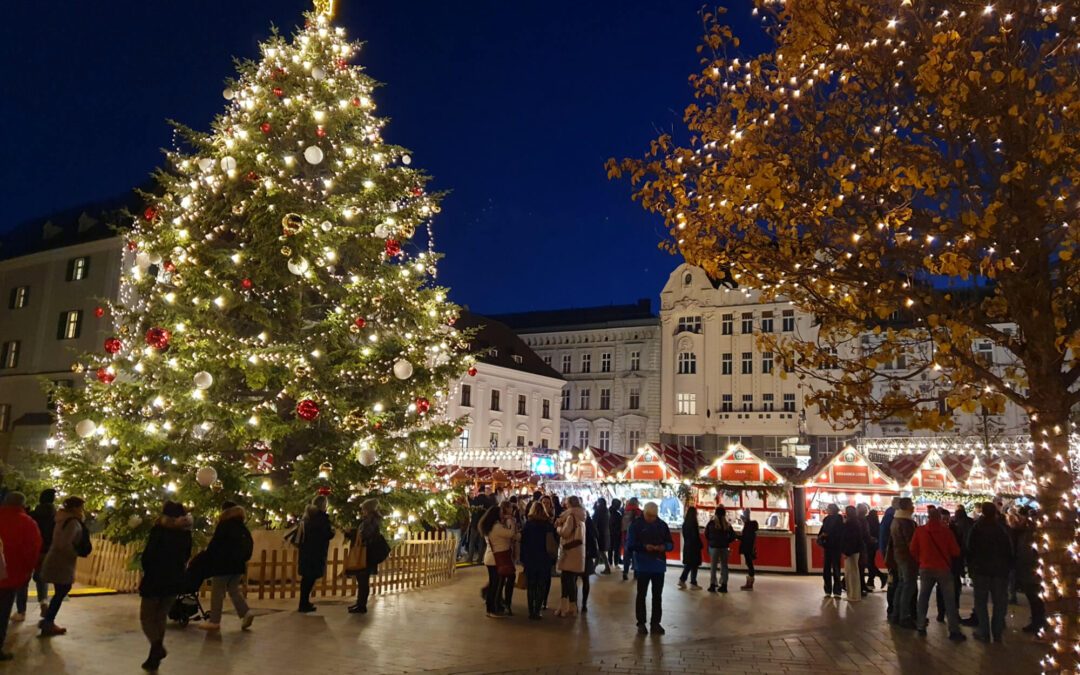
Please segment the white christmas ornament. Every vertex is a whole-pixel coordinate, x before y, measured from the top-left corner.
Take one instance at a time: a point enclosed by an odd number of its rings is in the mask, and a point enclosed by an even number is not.
[[[386,238],[390,235],[389,230],[385,224],[381,223],[375,226],[374,231],[375,236],[379,238]]]
[[[376,455],[375,451],[369,448],[363,448],[358,454],[358,461],[364,466],[371,466],[376,460]]]
[[[148,268],[151,263],[149,254],[143,251],[140,252],[135,255],[135,262],[136,266],[144,270]]]
[[[234,99],[234,91],[230,88],[225,88],[222,93],[224,99],[229,100]]]
[[[326,74],[324,70],[320,67],[316,66],[311,71],[312,76],[316,81],[320,81],[324,79]]]
[[[82,438],[86,438],[94,434],[97,428],[95,422],[89,419],[84,419],[77,423],[75,427],[75,430],[78,436]]]
[[[211,466],[206,466],[198,469],[196,473],[196,480],[199,485],[203,487],[208,487],[217,479],[218,475],[216,469]]]
[[[304,152],[304,156],[307,162],[313,165],[319,164],[324,159],[324,154],[321,148],[317,146],[309,146]]]
[[[288,268],[289,272],[298,276],[305,274],[309,267],[309,262],[304,257],[299,257],[288,261]]]
[[[142,517],[136,515],[132,515],[127,522],[129,528],[133,529],[139,526],[143,521]]]
[[[235,170],[237,165],[235,158],[230,156],[226,156],[221,159],[220,164],[222,170],[227,172]]]
[[[325,232],[330,232],[332,228],[332,224],[328,221],[324,221],[320,224],[320,228]]]
[[[404,380],[409,378],[412,376],[414,369],[412,364],[408,361],[404,359],[398,359],[393,366],[393,374],[399,379]]]
[[[213,376],[209,373],[205,371],[200,371],[194,375],[193,380],[197,389],[202,390],[208,389],[213,383]]]
[[[199,169],[204,172],[210,171],[213,167],[213,159],[205,157],[199,159],[198,162]]]
[[[412,164],[411,163],[411,156],[409,155],[403,155],[401,158],[401,162],[406,165]]]

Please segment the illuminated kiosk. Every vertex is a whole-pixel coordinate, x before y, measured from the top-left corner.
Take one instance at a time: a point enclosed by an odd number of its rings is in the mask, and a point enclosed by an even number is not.
[[[806,512],[804,534],[807,572],[820,572],[823,567],[823,550],[816,542],[827,504],[836,503],[843,513],[845,506],[867,503],[881,515],[891,504],[892,497],[900,496],[900,486],[894,478],[851,445],[836,452],[816,466],[811,467],[803,474],[802,487]],[[884,568],[884,561],[878,551],[876,558],[879,570]]]
[[[703,529],[719,505],[727,509],[727,518],[737,530],[742,530],[738,515],[747,508],[759,527],[756,545],[757,557],[754,568],[766,571],[797,572],[795,524],[791,487],[781,474],[768,463],[740,444],[729,445],[727,451],[708,466],[700,470],[691,489],[691,499],[698,512],[699,525]],[[738,543],[731,547],[729,567],[744,567]],[[710,560],[707,545],[702,555],[707,566]]]
[[[888,462],[884,468],[894,476],[903,495],[911,497],[915,503],[915,518],[919,524],[925,523],[929,506],[941,506],[954,513],[957,506],[966,501],[966,495],[962,494],[963,485],[946,465],[938,451],[932,449],[921,453],[912,455],[901,455]]]

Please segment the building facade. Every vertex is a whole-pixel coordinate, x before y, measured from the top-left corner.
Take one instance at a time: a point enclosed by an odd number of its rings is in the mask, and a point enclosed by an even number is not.
[[[559,402],[561,419],[557,446],[563,450],[592,446],[629,456],[642,444],[658,439],[660,428],[660,321],[651,311],[650,300],[644,299],[635,304],[563,310],[528,312],[495,317],[510,327],[550,367],[567,380]]]

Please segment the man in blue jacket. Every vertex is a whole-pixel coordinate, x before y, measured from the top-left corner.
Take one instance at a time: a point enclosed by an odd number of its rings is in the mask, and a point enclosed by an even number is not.
[[[667,524],[658,518],[658,505],[654,502],[649,502],[644,507],[643,518],[637,519],[631,524],[627,534],[626,550],[632,555],[637,584],[636,611],[638,634],[647,636],[646,619],[646,595],[651,584],[652,590],[652,603],[651,624],[653,635],[661,635],[666,633],[660,623],[662,614],[662,593],[666,568],[666,553],[673,550],[674,544]]]

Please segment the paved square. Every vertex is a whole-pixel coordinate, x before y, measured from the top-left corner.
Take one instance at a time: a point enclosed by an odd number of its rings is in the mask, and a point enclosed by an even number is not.
[[[319,603],[318,613],[300,616],[291,601],[253,602],[258,614],[252,632],[241,632],[235,614],[225,616],[221,635],[171,625],[165,640],[169,655],[160,672],[198,674],[466,672],[593,673],[916,673],[920,675],[955,673],[1018,675],[1037,672],[1042,646],[1017,630],[1029,619],[1026,605],[1010,606],[1004,645],[948,642],[945,627],[931,620],[928,637],[889,627],[884,620],[885,594],[876,592],[857,605],[821,597],[819,577],[759,575],[755,591],[715,595],[702,591],[679,591],[674,567],[666,578],[664,636],[637,637],[633,612],[634,585],[614,575],[593,578],[588,614],[573,620],[546,616],[540,623],[526,620],[524,590],[514,593],[515,617],[500,620],[486,619],[479,593],[487,572],[476,568],[460,570],[453,581],[435,589],[374,598],[368,615],[347,615],[345,601]],[[58,622],[69,629],[68,635],[47,640],[38,638],[32,622],[11,625],[8,646],[17,660],[0,665],[0,673],[96,674],[136,673],[149,648],[139,629],[137,596],[77,597],[63,606]],[[962,613],[970,611],[971,591],[964,589]],[[559,581],[553,579],[552,606],[557,602]]]

